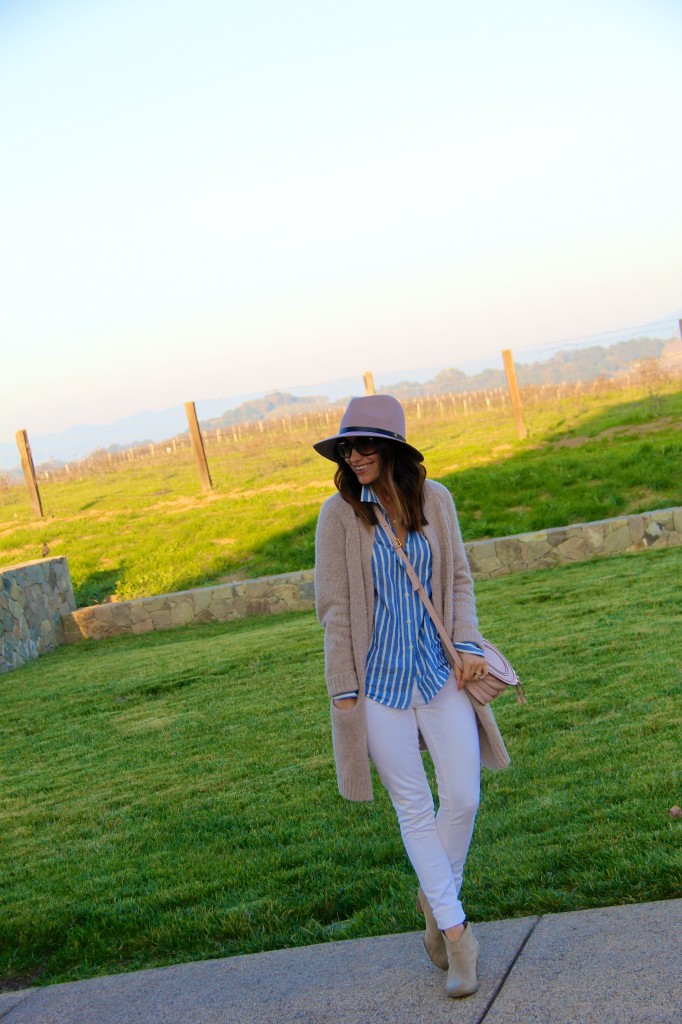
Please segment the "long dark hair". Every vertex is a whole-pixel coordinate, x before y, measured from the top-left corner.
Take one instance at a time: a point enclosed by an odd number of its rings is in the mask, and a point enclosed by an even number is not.
[[[403,444],[390,441],[377,442],[377,451],[380,457],[382,485],[390,497],[399,522],[409,530],[420,532],[427,522],[424,512],[424,482],[426,478],[426,468]],[[357,515],[371,525],[377,524],[373,503],[364,503],[360,500],[362,485],[346,461],[337,455],[336,460],[337,466],[334,481],[341,495],[354,509]]]

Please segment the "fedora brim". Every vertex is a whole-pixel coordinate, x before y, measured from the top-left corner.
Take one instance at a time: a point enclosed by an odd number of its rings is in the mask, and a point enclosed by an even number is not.
[[[319,454],[333,462],[338,462],[337,446],[339,441],[356,437],[377,437],[377,431],[342,432],[314,444],[313,447]],[[408,443],[397,438],[390,437],[386,437],[385,442],[400,445],[407,450],[420,462],[425,461],[422,453]],[[380,441],[385,439],[378,438]]]

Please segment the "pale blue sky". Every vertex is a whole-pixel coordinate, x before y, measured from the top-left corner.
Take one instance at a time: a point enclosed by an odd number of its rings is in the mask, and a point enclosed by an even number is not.
[[[672,0],[475,0],[300,2],[208,0],[0,0],[0,440],[9,441],[19,427],[39,433],[200,399],[324,381],[358,372],[449,365],[508,346],[517,348],[659,320],[682,305],[682,131],[682,5]]]

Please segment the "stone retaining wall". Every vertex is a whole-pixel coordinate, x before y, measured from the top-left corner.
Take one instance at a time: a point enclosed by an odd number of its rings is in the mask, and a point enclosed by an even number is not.
[[[63,619],[76,608],[66,557],[59,557],[24,563],[13,567],[0,568],[0,625],[2,629],[0,645],[0,674],[16,668],[64,643]]]
[[[70,643],[86,638],[101,638],[125,634],[137,634],[188,624],[215,621],[227,621],[248,616],[314,608],[313,569],[300,572],[191,590],[160,596],[80,609],[64,617],[65,642]],[[514,572],[575,562],[627,552],[682,544],[682,507],[489,540],[469,542],[465,545],[475,579],[488,579]]]
[[[520,571],[594,559],[600,557],[682,544],[682,507],[668,509],[580,524],[465,544],[474,579],[488,579]]]
[[[264,615],[293,610],[309,610],[315,608],[313,569],[293,573],[196,589],[159,596],[83,608],[64,617],[64,634],[66,643],[73,643],[85,638],[102,638],[125,634],[138,634],[185,625],[217,621],[228,621],[252,615]]]

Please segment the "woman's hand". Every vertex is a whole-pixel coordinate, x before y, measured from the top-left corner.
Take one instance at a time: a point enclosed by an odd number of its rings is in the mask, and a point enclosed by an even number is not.
[[[487,664],[484,658],[480,656],[461,652],[459,652],[463,665],[463,671],[455,667],[455,672],[458,688],[461,690],[470,680],[487,675]]]
[[[333,703],[336,708],[343,710],[350,710],[355,707],[357,701],[357,697],[349,697],[351,698],[335,699],[334,698]]]

